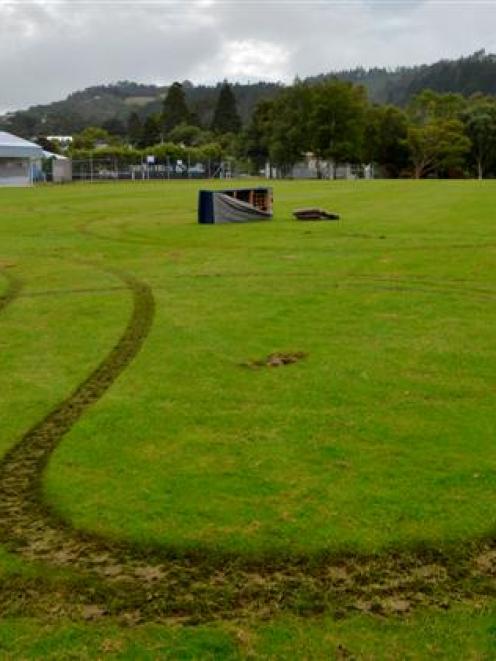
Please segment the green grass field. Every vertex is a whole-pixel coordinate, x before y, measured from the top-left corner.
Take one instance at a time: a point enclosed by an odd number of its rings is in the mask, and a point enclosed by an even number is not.
[[[132,300],[115,271],[129,273],[150,286],[156,304],[153,325],[139,354],[104,395],[63,438],[43,475],[43,497],[55,514],[78,529],[143,546],[211,557],[228,555],[243,559],[382,554],[427,546],[453,553],[494,534],[496,473],[495,431],[496,315],[496,185],[491,182],[276,182],[274,221],[247,225],[197,226],[195,212],[198,182],[51,187],[0,192],[0,297],[14,281],[22,285],[19,297],[0,314],[0,452],[4,453],[88,376],[117,342],[131,314]],[[125,629],[111,618],[75,622],[55,613],[23,613],[22,605],[1,607],[0,652],[7,658],[94,658],[100,655],[121,658],[343,658],[493,658],[496,654],[496,611],[492,599],[483,598],[455,604],[447,611],[418,609],[401,618],[360,614],[338,621],[327,614],[304,618],[282,613],[267,620],[263,613],[191,627],[147,622]],[[313,204],[341,213],[340,223],[301,223],[291,220],[291,209]],[[2,578],[43,575],[43,567],[5,553],[0,559]],[[291,366],[250,368],[242,364],[279,352],[305,352],[306,358]]]

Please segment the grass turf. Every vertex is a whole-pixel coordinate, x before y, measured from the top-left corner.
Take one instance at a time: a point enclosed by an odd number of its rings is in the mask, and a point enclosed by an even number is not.
[[[4,659],[149,659],[214,660],[239,661],[246,659],[284,660],[290,658],[319,660],[366,659],[396,660],[469,659],[480,661],[493,659],[496,652],[496,614],[494,610],[483,606],[477,613],[462,607],[444,614],[421,613],[408,619],[394,618],[386,621],[368,616],[357,616],[344,622],[335,622],[324,617],[303,621],[297,618],[281,617],[269,622],[263,620],[228,624],[219,623],[191,628],[178,626],[142,625],[133,628],[123,627],[117,622],[76,623],[68,621],[46,623],[42,626],[26,618],[7,619],[0,623],[0,653]]]
[[[5,449],[84,378],[116,341],[128,317],[131,302],[105,267],[129,270],[152,285],[157,303],[156,323],[142,353],[104,399],[77,425],[57,451],[46,476],[45,489],[50,503],[77,526],[143,542],[257,555],[262,552],[316,552],[350,547],[367,552],[424,541],[445,542],[483,535],[492,530],[496,476],[494,392],[496,296],[495,275],[496,232],[492,219],[496,190],[492,182],[444,182],[276,183],[276,216],[273,222],[243,226],[197,227],[194,210],[198,184],[183,183],[87,186],[1,192],[0,262],[25,281],[23,296],[3,314],[0,326],[3,368],[0,377],[1,451]],[[308,359],[288,367],[251,370],[239,364],[279,350],[306,351]],[[290,220],[290,209],[312,203],[340,211],[342,223],[297,223]]]

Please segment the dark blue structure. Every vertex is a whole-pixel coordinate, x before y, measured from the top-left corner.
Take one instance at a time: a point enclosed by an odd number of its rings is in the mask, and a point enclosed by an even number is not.
[[[198,210],[198,222],[202,224],[234,223],[246,222],[257,220],[270,219],[272,215],[273,196],[271,188],[258,187],[256,188],[248,188],[210,191],[204,190],[199,191]]]

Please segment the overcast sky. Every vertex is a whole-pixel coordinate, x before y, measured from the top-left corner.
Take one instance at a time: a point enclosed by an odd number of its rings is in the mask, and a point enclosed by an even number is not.
[[[227,78],[231,80],[274,80],[291,81],[296,75],[303,76],[344,68],[379,65],[390,66],[431,62],[444,57],[457,57],[483,48],[496,52],[496,0],[204,0],[0,0],[0,112],[64,98],[68,93],[93,85],[125,79],[163,84],[185,79],[209,83]]]

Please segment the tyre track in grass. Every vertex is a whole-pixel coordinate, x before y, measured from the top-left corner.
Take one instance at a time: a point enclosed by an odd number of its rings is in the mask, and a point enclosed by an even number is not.
[[[130,622],[155,621],[172,618],[191,623],[235,617],[251,613],[268,615],[287,610],[305,615],[328,611],[340,618],[357,611],[386,615],[407,613],[417,606],[446,607],[455,602],[483,603],[496,594],[496,544],[492,538],[439,548],[427,545],[416,549],[399,549],[368,556],[349,553],[306,556],[292,553],[246,557],[227,553],[218,548],[202,546],[189,552],[173,547],[147,547],[76,530],[52,511],[43,499],[42,475],[54,449],[88,409],[102,397],[139,352],[152,326],[155,305],[151,288],[129,275],[113,272],[133,296],[133,311],[121,338],[103,361],[72,394],[29,430],[0,463],[0,541],[12,552],[51,569],[45,574],[30,578],[22,575],[8,576],[0,585],[0,612],[4,614],[53,613],[93,619],[115,614]],[[0,309],[16,299],[20,291],[20,283],[11,277],[9,289],[0,300]]]
[[[16,276],[10,273],[10,271],[4,268],[0,267],[0,274],[7,282],[7,290],[2,294],[0,294],[0,313],[5,309],[19,297],[21,293],[23,284],[21,280]]]
[[[396,253],[423,251],[458,250],[495,249],[496,244],[494,240],[482,240],[478,242],[471,242],[461,241],[456,243],[440,244],[429,242],[417,244],[408,244],[396,246],[393,250],[388,244],[388,236],[383,234],[370,234],[355,232],[348,233],[334,233],[328,237],[338,242],[347,239],[357,239],[366,241],[377,242],[374,247],[360,248],[361,253],[375,253],[381,250]],[[155,239],[147,235],[136,232],[128,232],[126,224],[120,223],[114,227],[120,232],[115,236],[107,234],[100,229],[100,224],[107,219],[102,217],[89,220],[78,225],[76,230],[84,237],[101,241],[119,244],[163,248],[164,244],[163,239]],[[334,246],[312,246],[312,250],[322,252],[329,252]],[[310,225],[302,224],[303,234],[309,234],[314,233]],[[197,224],[194,219],[183,226],[186,227]],[[290,220],[292,224],[297,221]]]
[[[103,216],[88,220],[78,225],[75,229],[83,237],[111,243],[163,248],[164,244],[162,239],[149,237],[149,235],[134,231],[128,231],[128,222],[123,222],[110,226],[120,232],[115,235],[105,233],[107,217]],[[496,241],[483,239],[478,242],[471,242],[461,241],[457,243],[443,244],[435,244],[431,242],[401,245],[394,248],[393,252],[426,251],[437,251],[445,249],[453,250],[469,250],[491,248],[496,248]],[[337,242],[346,239],[358,239],[377,243],[375,247],[360,248],[360,252],[376,252],[380,249],[389,250],[388,242],[389,236],[382,234],[373,234],[354,231],[350,226],[349,231],[330,234],[330,238]],[[299,223],[300,228],[303,229],[303,234],[314,234],[313,225],[304,223]],[[312,249],[321,252],[328,252],[331,246],[312,246]],[[197,224],[196,218],[192,218],[182,227],[186,227]],[[291,219],[289,224],[294,225],[296,221]],[[329,227],[336,227],[332,222]],[[102,231],[101,227],[102,223],[104,227]],[[228,230],[228,226],[223,226]],[[153,229],[157,229],[156,225]]]

